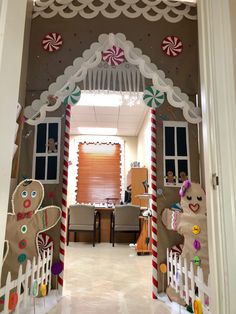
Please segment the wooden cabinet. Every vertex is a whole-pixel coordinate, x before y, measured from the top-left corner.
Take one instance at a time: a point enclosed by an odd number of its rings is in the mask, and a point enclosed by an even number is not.
[[[148,172],[147,168],[131,168],[129,172],[128,171],[127,182],[127,186],[131,185],[131,201],[132,205],[137,205],[142,207],[146,207],[147,205],[147,201],[144,199],[140,200],[137,196],[138,195],[146,193],[143,185],[143,181],[148,180]]]

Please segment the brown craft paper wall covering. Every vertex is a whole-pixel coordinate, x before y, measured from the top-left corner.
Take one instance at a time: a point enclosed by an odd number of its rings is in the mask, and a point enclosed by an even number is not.
[[[31,35],[27,92],[27,104],[30,104],[33,99],[38,98],[41,92],[47,89],[50,84],[54,82],[59,75],[63,74],[65,68],[73,63],[74,59],[81,56],[84,51],[89,48],[92,43],[97,41],[100,34],[105,33],[124,33],[127,39],[132,41],[136,47],[141,49],[143,53],[150,57],[152,61],[157,67],[165,72],[167,77],[171,78],[176,86],[178,86],[185,92],[190,95],[196,95],[198,88],[198,56],[197,33],[197,22],[185,19],[178,23],[170,23],[163,19],[156,22],[150,22],[141,17],[134,19],[129,19],[123,16],[113,19],[108,19],[100,15],[93,19],[84,19],[79,16],[69,19],[64,19],[58,16],[48,19],[37,18],[32,21]],[[182,40],[184,45],[182,54],[175,58],[168,57],[161,51],[161,41],[168,35],[173,35],[177,36]],[[62,48],[58,51],[54,53],[49,53],[43,50],[41,43],[44,36],[50,32],[56,32],[62,35],[64,42]]]

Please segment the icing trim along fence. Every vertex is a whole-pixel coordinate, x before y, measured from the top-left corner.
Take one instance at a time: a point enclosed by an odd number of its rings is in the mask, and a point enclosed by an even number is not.
[[[177,256],[177,254],[172,252],[167,249],[167,282],[171,287],[175,289],[176,293],[178,293],[183,300],[185,300],[186,304],[190,305],[190,300],[192,305],[193,309],[195,308],[194,313],[212,314],[209,307],[211,295],[210,287],[209,286],[210,278],[208,278],[208,284],[204,283],[203,274],[201,267],[197,267],[197,276],[194,272],[193,263],[190,263],[190,267],[187,263],[187,260]],[[202,311],[196,311],[201,307]]]

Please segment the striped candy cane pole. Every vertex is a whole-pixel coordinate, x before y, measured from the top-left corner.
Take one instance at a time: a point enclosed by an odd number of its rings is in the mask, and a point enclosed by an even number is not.
[[[63,176],[62,197],[62,216],[61,220],[60,241],[60,260],[62,264],[64,270],[64,258],[65,254],[66,236],[67,213],[67,198],[68,176],[68,172],[69,150],[70,129],[71,109],[71,105],[67,105],[65,115],[65,124],[64,145],[64,150],[63,171]],[[58,277],[58,282],[61,287],[63,286],[63,273],[62,271]]]
[[[158,286],[157,269],[158,265],[157,262],[157,194],[156,175],[157,171],[156,164],[156,151],[157,153],[156,144],[156,134],[157,130],[156,125],[157,125],[156,114],[156,109],[151,109],[151,187],[152,195],[151,199],[152,217],[152,295],[153,299],[157,299]]]

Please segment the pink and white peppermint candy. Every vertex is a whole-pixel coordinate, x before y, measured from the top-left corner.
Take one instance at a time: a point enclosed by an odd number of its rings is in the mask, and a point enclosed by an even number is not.
[[[183,44],[181,40],[178,37],[174,36],[168,36],[164,38],[162,42],[161,47],[164,53],[169,56],[174,57],[178,56],[182,51],[183,49]]]
[[[56,51],[60,49],[63,43],[63,40],[61,35],[57,33],[53,32],[48,34],[43,38],[42,43],[44,50],[49,51],[47,52],[52,52]]]
[[[107,62],[108,64],[112,66],[116,66],[124,62],[125,59],[124,54],[124,50],[118,47],[114,46],[112,48],[108,49],[104,52],[102,52],[102,55],[103,61]]]
[[[48,250],[49,249],[53,250],[53,240],[50,236],[45,233],[42,233],[38,235],[38,247],[39,253],[41,257],[43,256],[43,252]]]

